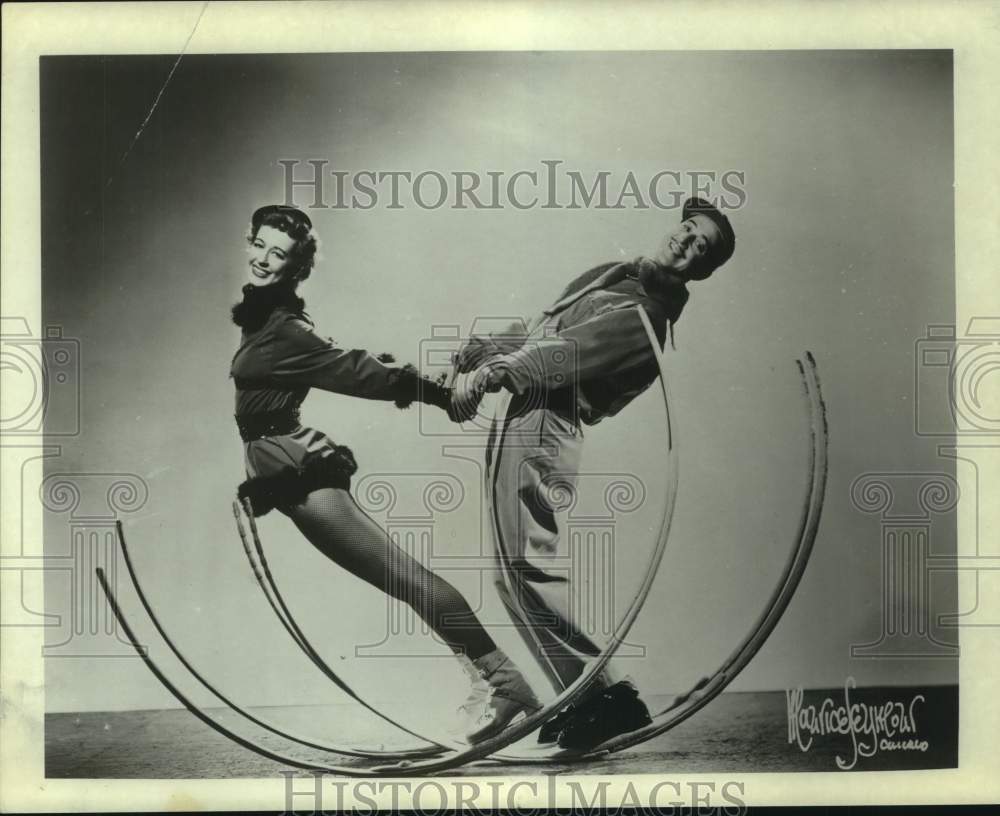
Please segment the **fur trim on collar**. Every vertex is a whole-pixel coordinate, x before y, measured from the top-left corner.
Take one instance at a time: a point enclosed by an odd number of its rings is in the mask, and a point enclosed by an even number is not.
[[[278,283],[269,286],[259,287],[249,283],[242,288],[243,299],[231,308],[232,321],[246,331],[252,332],[261,328],[276,308],[283,307],[296,314],[302,314],[305,304],[304,300],[296,294],[294,288],[286,284]]]

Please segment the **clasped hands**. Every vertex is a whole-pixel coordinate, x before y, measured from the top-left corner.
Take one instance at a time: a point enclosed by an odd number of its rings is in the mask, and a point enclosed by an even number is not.
[[[488,360],[477,365],[480,361],[456,355],[453,362],[454,366],[451,387],[452,391],[450,403],[447,410],[449,418],[460,423],[474,418],[477,414],[478,408],[485,394],[498,392],[502,387],[502,370],[492,362]]]

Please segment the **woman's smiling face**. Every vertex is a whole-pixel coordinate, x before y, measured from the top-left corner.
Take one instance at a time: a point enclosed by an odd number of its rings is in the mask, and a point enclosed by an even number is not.
[[[290,256],[296,240],[289,235],[273,227],[264,225],[260,227],[248,247],[249,263],[249,281],[252,285],[260,287],[274,284],[285,278],[290,271]]]

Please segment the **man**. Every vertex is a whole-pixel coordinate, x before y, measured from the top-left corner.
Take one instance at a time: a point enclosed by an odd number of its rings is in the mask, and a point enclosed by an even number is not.
[[[732,255],[736,239],[728,218],[708,202],[693,197],[684,203],[681,225],[665,238],[655,258],[600,265],[571,282],[557,302],[528,326],[493,335],[472,337],[456,357],[455,370],[466,377],[454,398],[471,417],[484,392],[506,390],[490,433],[486,458],[487,493],[492,493],[495,569],[494,581],[506,608],[557,692],[571,684],[602,649],[575,621],[568,577],[547,567],[555,554],[560,534],[555,515],[562,496],[575,487],[582,447],[581,423],[591,425],[616,414],[654,382],[658,374],[655,356],[635,307],[644,308],[662,346],[687,302],[689,282],[705,280]],[[582,751],[651,722],[648,711],[630,680],[614,678],[609,665],[577,705],[569,707],[543,726],[538,741]]]

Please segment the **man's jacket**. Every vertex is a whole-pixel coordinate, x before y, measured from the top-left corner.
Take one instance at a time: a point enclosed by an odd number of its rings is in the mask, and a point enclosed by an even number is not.
[[[574,418],[591,425],[618,412],[653,383],[659,371],[650,341],[634,307],[645,309],[662,348],[669,329],[678,318],[689,296],[683,282],[672,283],[654,294],[646,291],[637,276],[641,259],[635,262],[609,263],[593,268],[570,283],[559,299],[526,329],[512,327],[508,332],[472,339],[460,357],[471,354],[481,361],[488,358],[491,366],[500,373],[500,384],[519,397],[522,405],[573,413]]]

